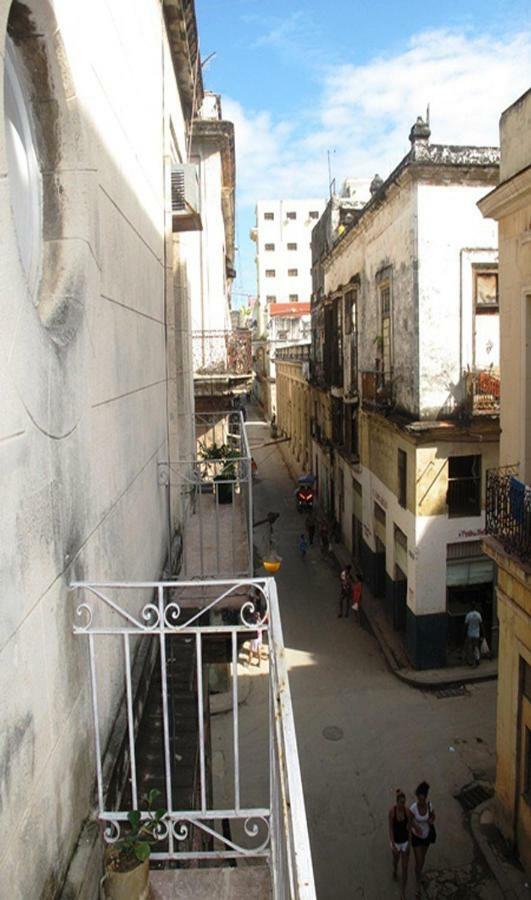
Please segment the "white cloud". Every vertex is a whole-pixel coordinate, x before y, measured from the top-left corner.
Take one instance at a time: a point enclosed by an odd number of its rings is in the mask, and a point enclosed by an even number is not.
[[[459,144],[498,144],[498,119],[502,111],[528,87],[527,78],[531,68],[531,32],[498,39],[448,31],[434,31],[413,36],[404,51],[375,58],[365,65],[339,65],[324,69],[314,108],[288,119],[276,121],[273,112],[246,110],[234,100],[224,100],[224,115],[235,122],[239,193],[241,203],[246,208],[263,198],[325,195],[327,187],[326,149],[334,147],[333,167],[339,182],[345,177],[371,177],[377,170],[384,178],[409,148],[408,132],[417,115],[423,114],[429,102],[431,112],[432,142]]]

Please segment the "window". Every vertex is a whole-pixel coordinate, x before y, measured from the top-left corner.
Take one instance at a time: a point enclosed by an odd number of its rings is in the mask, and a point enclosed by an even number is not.
[[[266,243],[265,246],[265,250],[268,251],[274,251],[275,249],[275,244],[273,243]]]
[[[298,269],[294,268],[295,269],[288,269],[288,276],[291,277],[297,277],[298,275]]]
[[[276,302],[277,299],[275,295],[267,295],[266,297],[266,301],[267,303],[271,303]]]
[[[309,215],[310,219],[318,219],[319,217],[319,212],[317,211],[310,211]]]
[[[483,314],[496,313],[499,311],[498,288],[498,274],[496,269],[491,267],[478,268],[474,267],[474,301],[476,314]]]
[[[452,517],[481,515],[481,455],[465,456],[448,457],[448,491],[447,495],[448,515]]]
[[[380,505],[380,504],[375,501],[374,504],[374,515],[375,521],[381,524],[386,525],[386,514],[384,509]]]
[[[287,247],[288,250],[292,251],[296,251],[297,249],[297,243],[292,242],[288,242]]]
[[[289,297],[289,301],[292,302],[298,302],[299,298],[299,295],[297,294],[290,294]]]
[[[276,270],[272,269],[266,269],[265,274],[266,277],[271,278],[275,277],[276,275]]]
[[[265,212],[264,215],[264,219],[269,221],[273,221],[274,219],[274,213],[272,212]]]
[[[287,219],[290,220],[296,220],[297,216],[296,212],[294,211],[289,211],[291,212],[287,212]]]
[[[343,403],[341,399],[334,397],[331,398],[332,404],[331,408],[332,418],[332,442],[338,447],[343,446],[344,439],[343,424]]]
[[[380,362],[383,373],[387,376],[391,376],[392,370],[392,344],[391,321],[391,287],[388,281],[380,285],[379,293],[380,297],[381,323],[381,332],[380,349],[381,357]]]
[[[20,257],[31,293],[36,290],[40,267],[42,243],[42,182],[33,135],[31,104],[25,88],[25,80],[15,44],[7,36],[4,79],[4,101],[6,152],[8,168],[10,196]]]
[[[403,508],[407,508],[407,453],[399,448],[397,454],[398,491],[398,502]]]

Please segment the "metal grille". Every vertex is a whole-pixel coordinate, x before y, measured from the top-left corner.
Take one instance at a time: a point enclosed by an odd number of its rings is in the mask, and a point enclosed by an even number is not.
[[[181,212],[186,209],[185,196],[185,178],[184,171],[182,168],[172,170],[171,177],[171,187],[172,209],[173,212]]]
[[[489,799],[493,796],[493,790],[481,784],[474,783],[465,787],[458,796],[459,801],[465,810],[466,811],[471,811],[479,805]]]
[[[435,696],[439,699],[443,699],[448,698],[465,696],[469,694],[469,692],[464,684],[457,684],[441,688],[435,691]]]
[[[518,479],[518,470],[515,465],[502,468],[487,470],[486,525],[487,534],[494,536],[503,546],[507,552],[513,554],[525,562],[531,560],[531,488]]]

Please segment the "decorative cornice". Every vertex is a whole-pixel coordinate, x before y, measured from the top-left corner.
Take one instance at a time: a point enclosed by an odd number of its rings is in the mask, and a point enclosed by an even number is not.
[[[483,216],[497,220],[520,209],[527,203],[531,202],[531,164],[500,184],[492,191],[480,200],[477,204]]]

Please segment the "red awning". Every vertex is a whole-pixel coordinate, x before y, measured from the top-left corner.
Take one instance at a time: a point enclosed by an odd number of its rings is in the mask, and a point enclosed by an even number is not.
[[[310,303],[304,303],[295,302],[291,303],[271,303],[268,308],[270,316],[278,316],[297,317],[309,314],[311,310]]]

